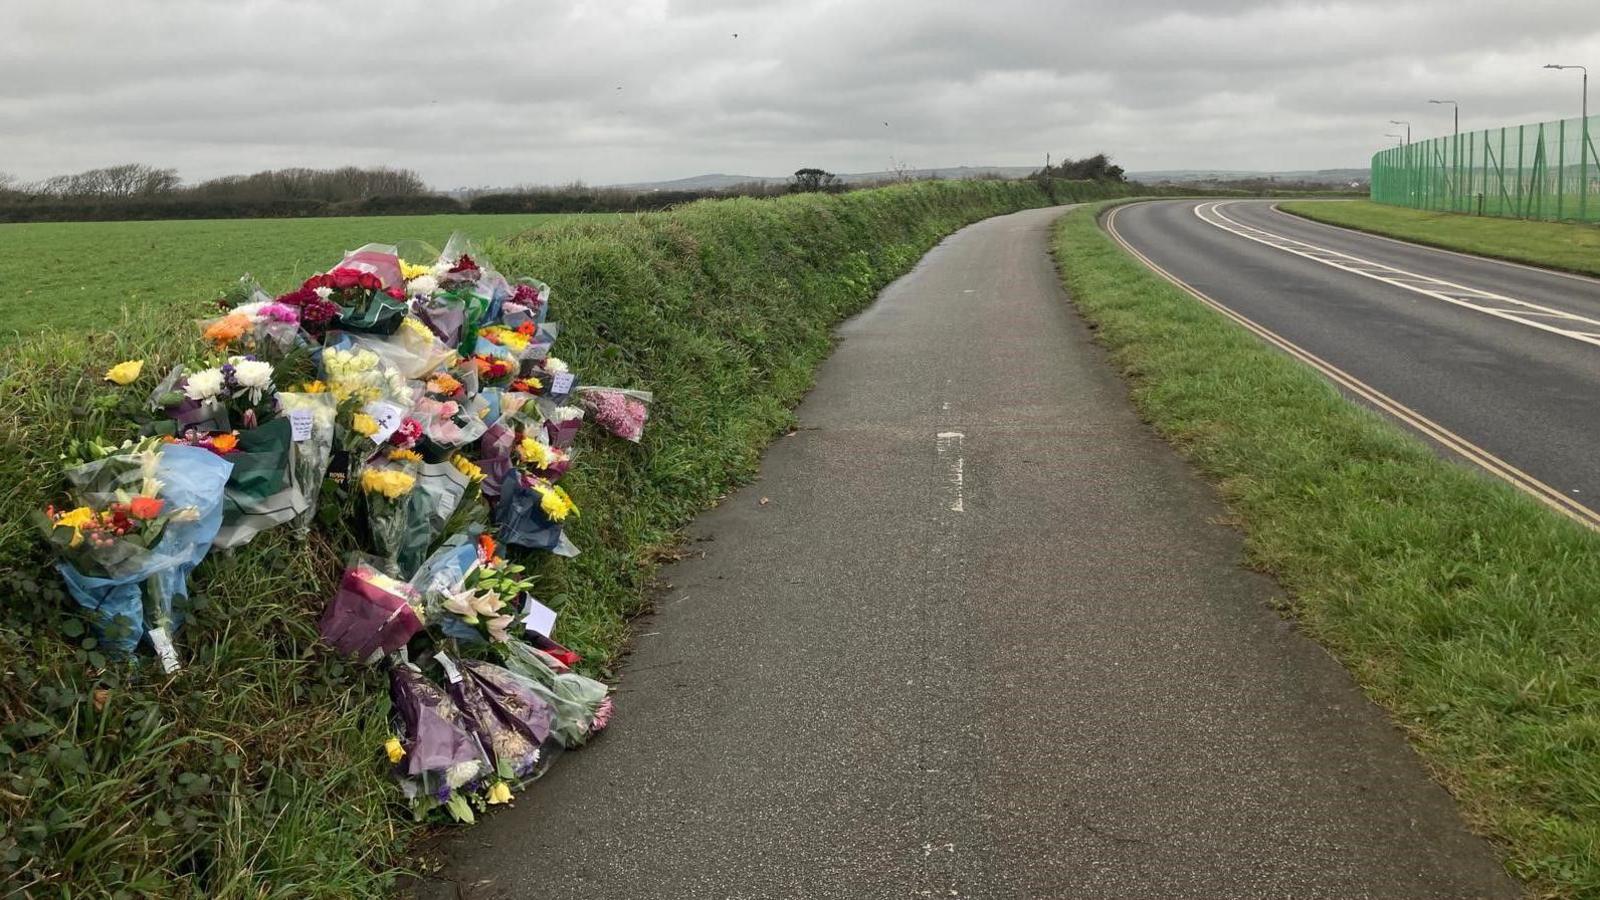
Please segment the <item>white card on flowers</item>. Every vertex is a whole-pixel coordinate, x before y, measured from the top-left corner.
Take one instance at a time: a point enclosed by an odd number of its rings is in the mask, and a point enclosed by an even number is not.
[[[313,411],[309,409],[299,409],[291,412],[289,416],[291,427],[292,441],[301,442],[311,439],[313,432]]]
[[[535,632],[548,638],[552,637],[557,617],[557,613],[536,600],[532,595],[527,595],[525,603],[524,612],[525,629],[529,632]]]
[[[376,444],[381,444],[388,439],[401,424],[403,420],[405,411],[397,405],[383,401],[374,401],[363,407],[363,412],[372,417],[379,428],[370,436]]]
[[[569,372],[562,372],[554,375],[551,389],[551,393],[559,395],[568,393],[571,391],[575,378],[573,374]]]

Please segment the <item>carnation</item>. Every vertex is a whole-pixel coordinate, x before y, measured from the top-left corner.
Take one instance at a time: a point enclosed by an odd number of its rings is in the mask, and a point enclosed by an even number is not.
[[[423,275],[412,279],[407,284],[407,292],[414,296],[426,296],[431,295],[439,289],[439,280],[432,275]]]
[[[269,363],[263,361],[236,357],[229,361],[234,366],[234,379],[242,387],[257,389],[267,388],[272,384],[273,368]]]
[[[552,374],[557,374],[569,372],[569,366],[563,361],[555,357],[551,356],[544,359],[543,366],[546,371]]]
[[[328,300],[334,290],[330,287],[322,286],[314,289],[314,292],[319,299]]]
[[[218,368],[210,368],[188,375],[183,390],[186,397],[191,400],[202,401],[213,399],[223,391],[225,381],[223,372]]]

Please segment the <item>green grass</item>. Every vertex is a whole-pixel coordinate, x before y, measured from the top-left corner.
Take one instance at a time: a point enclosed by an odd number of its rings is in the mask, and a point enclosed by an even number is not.
[[[61,447],[119,395],[99,379],[108,363],[147,358],[146,376],[127,391],[140,397],[173,360],[199,349],[194,321],[220,284],[207,283],[106,331],[40,332],[0,345],[0,655],[8,674],[0,682],[0,881],[45,896],[382,897],[416,833],[379,759],[388,710],[383,676],[323,655],[316,647],[316,623],[338,565],[334,548],[270,531],[232,557],[209,557],[193,579],[204,604],[177,639],[189,667],[171,683],[103,660],[51,571],[26,516],[56,492]],[[561,611],[561,640],[584,654],[592,672],[608,674],[625,645],[628,618],[645,609],[652,572],[684,523],[754,471],[762,447],[792,421],[792,410],[831,345],[831,330],[948,233],[977,219],[1047,202],[1033,184],[922,183],[843,195],[701,202],[668,213],[579,221],[492,242],[486,253],[507,275],[536,275],[555,286],[553,317],[564,324],[557,350],[587,382],[651,389],[656,398],[641,446],[581,433],[579,463],[564,481],[584,511],[571,534],[584,553],[573,560],[538,557],[539,595]],[[385,232],[377,219],[360,219],[360,240],[415,236]],[[330,238],[331,246],[296,253],[321,262],[352,240]],[[1079,185],[1062,190],[1061,201],[1112,193]],[[253,267],[267,247],[233,258],[233,267]]]
[[[1600,537],[1497,481],[1441,459],[1398,427],[1345,400],[1317,374],[1271,349],[1125,256],[1097,226],[1094,208],[1064,216],[1054,245],[1065,285],[1134,385],[1134,400],[1144,415],[1220,487],[1245,528],[1249,563],[1278,577],[1292,599],[1293,613],[1306,631],[1331,649],[1409,736],[1438,778],[1453,791],[1470,821],[1502,846],[1511,871],[1551,897],[1600,897],[1600,549]]]
[[[44,328],[103,328],[124,316],[141,317],[162,306],[215,294],[248,271],[270,290],[280,291],[337,261],[340,252],[371,241],[421,239],[440,246],[457,228],[480,240],[505,236],[570,216],[530,215],[450,215],[321,218],[0,224],[0,341]]]
[[[1418,210],[1361,200],[1346,202],[1287,202],[1279,204],[1282,210],[1318,221],[1451,250],[1583,274],[1600,275],[1600,226],[1472,216],[1456,213]]]

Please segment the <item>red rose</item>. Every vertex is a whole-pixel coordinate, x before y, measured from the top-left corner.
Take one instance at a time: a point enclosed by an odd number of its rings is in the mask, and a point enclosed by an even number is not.
[[[357,284],[360,288],[371,291],[383,290],[383,284],[381,279],[376,274],[369,272],[364,272],[360,274]]]
[[[406,293],[401,289],[397,287],[386,289],[385,293],[390,297],[397,300],[402,300],[406,299]]]
[[[364,273],[352,269],[338,268],[329,273],[332,288],[336,290],[343,290],[353,288],[358,286]]]
[[[315,275],[307,279],[302,286],[303,290],[313,291],[318,288],[325,287],[332,287],[332,280],[330,276],[324,273]]]

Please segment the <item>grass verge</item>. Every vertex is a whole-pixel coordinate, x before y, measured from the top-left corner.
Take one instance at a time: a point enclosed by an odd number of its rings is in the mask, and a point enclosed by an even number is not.
[[[378,761],[388,728],[386,685],[381,675],[319,653],[315,626],[338,566],[333,549],[270,531],[234,555],[209,557],[195,576],[199,609],[178,638],[188,667],[172,681],[105,659],[63,593],[26,518],[56,492],[60,450],[75,433],[103,428],[114,441],[123,435],[104,413],[113,390],[99,381],[108,364],[137,357],[158,371],[199,348],[194,320],[207,310],[211,287],[188,301],[153,306],[97,332],[75,330],[28,335],[0,348],[0,660],[0,883],[25,896],[374,897],[385,893],[415,831]],[[557,350],[588,383],[648,387],[656,397],[642,446],[580,435],[580,463],[564,481],[585,512],[571,532],[583,555],[536,560],[541,597],[561,611],[561,637],[603,675],[623,649],[628,618],[642,610],[655,561],[684,522],[754,471],[761,447],[787,425],[837,322],[862,307],[942,237],[977,219],[1049,202],[1037,184],[980,182],[919,184],[839,195],[702,202],[668,213],[576,222],[490,243],[486,254],[507,275],[534,275],[555,285],[555,316],[564,326]],[[1057,185],[1058,202],[1127,193],[1131,188]],[[324,264],[346,247],[331,242],[315,258]],[[397,240],[411,235],[368,231],[362,239]]]
[[[1551,897],[1600,896],[1600,678],[1600,536],[1555,514],[1507,486],[1445,461],[1393,424],[1347,401],[1311,370],[1274,351],[1125,255],[1098,227],[1095,207],[1066,214],[1059,225],[1054,246],[1065,286],[1133,384],[1133,398],[1143,414],[1217,484],[1244,525],[1249,563],[1279,578],[1304,629],[1338,655],[1370,696],[1387,708],[1475,826],[1502,845],[1511,871]]]
[[[1457,213],[1419,210],[1358,200],[1346,202],[1286,202],[1278,205],[1283,211],[1317,221],[1450,250],[1576,273],[1600,276],[1600,228],[1592,225],[1471,216]]]

